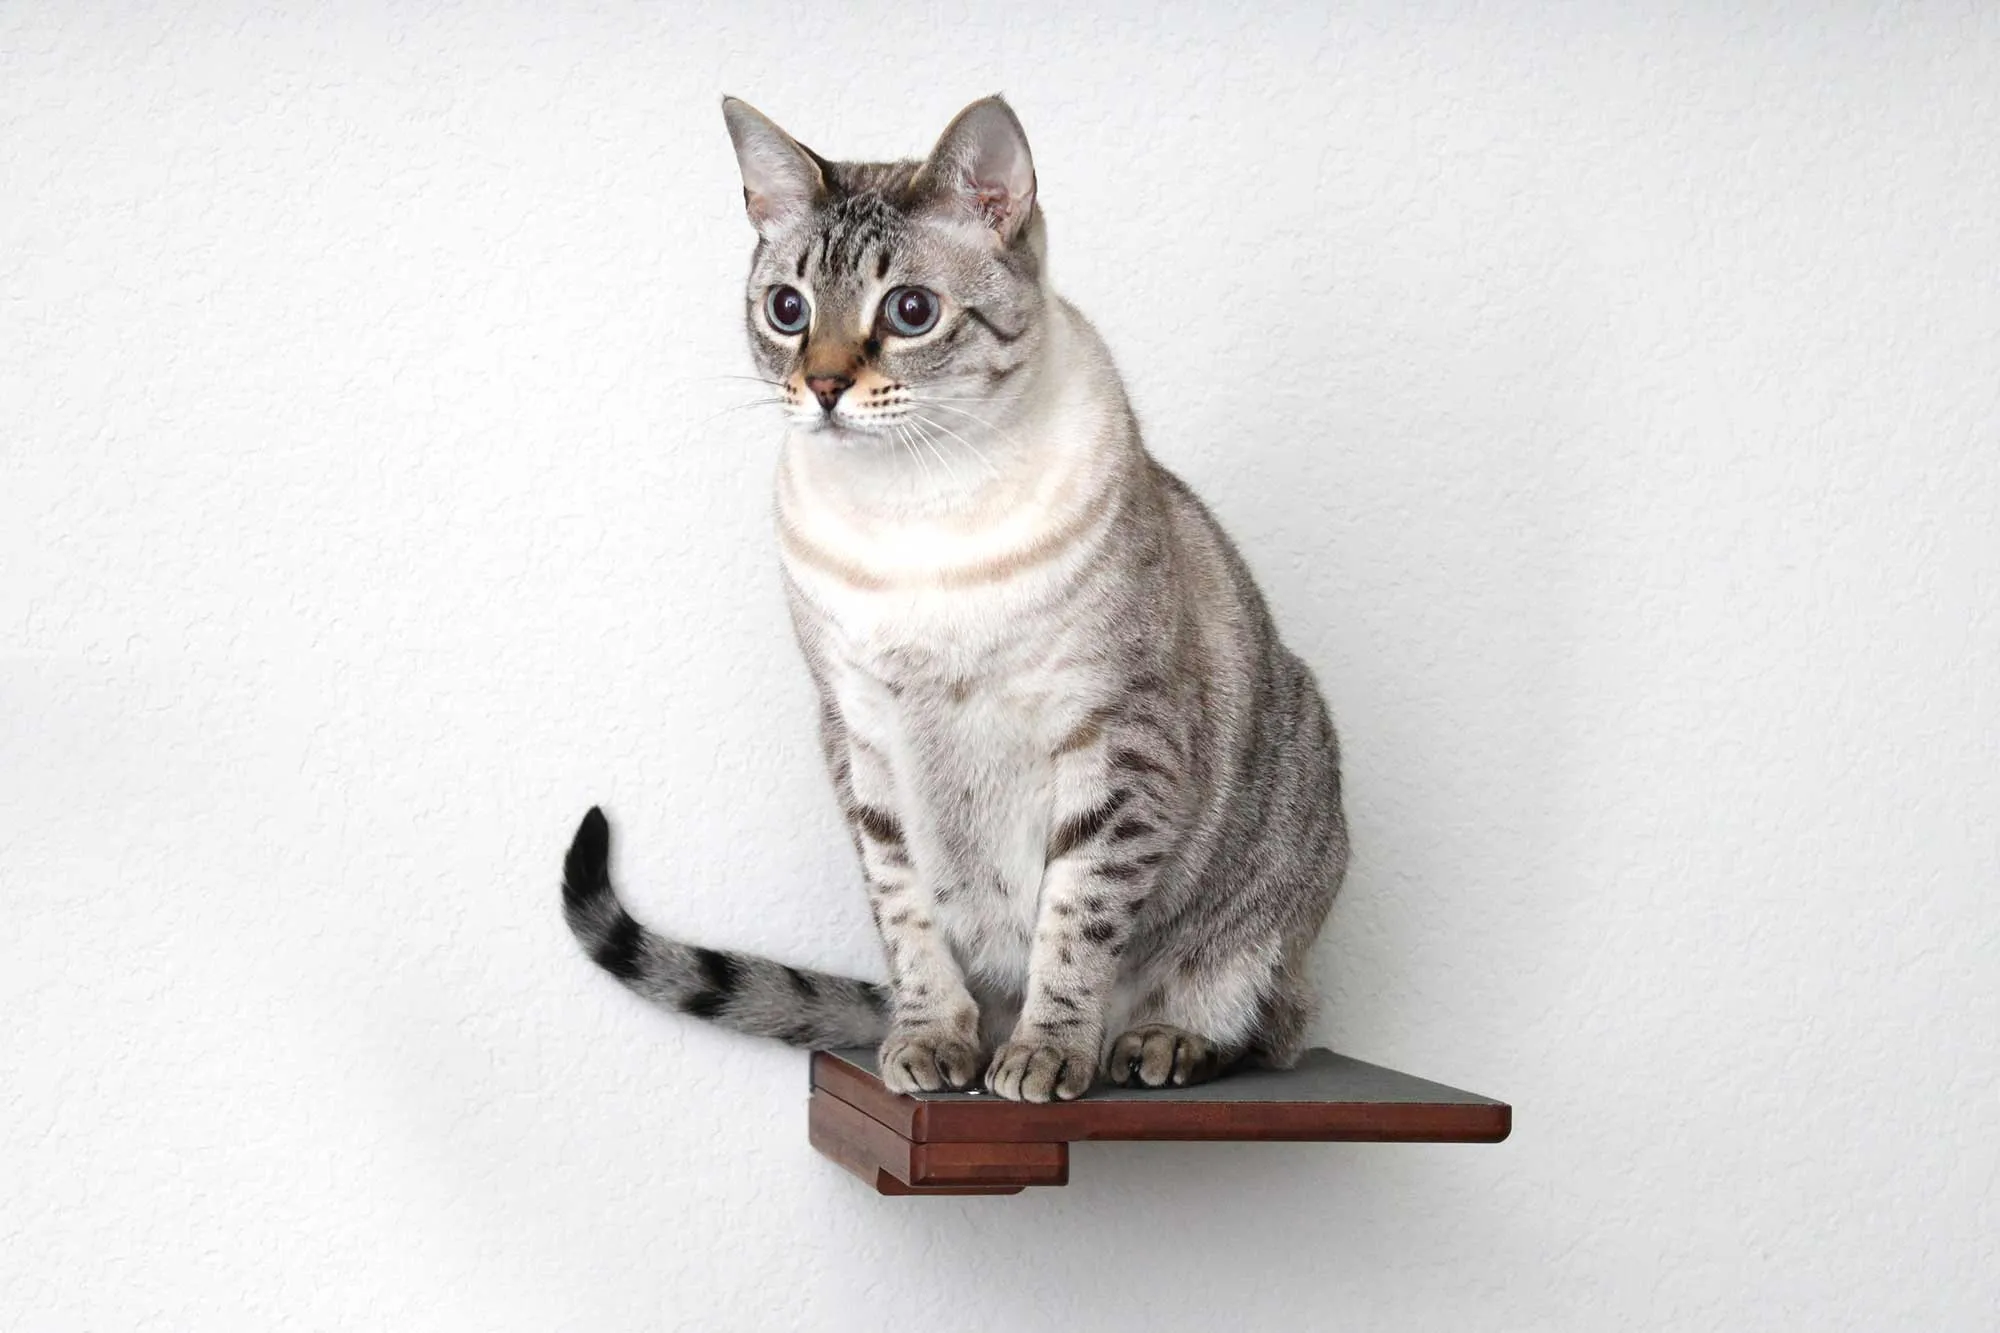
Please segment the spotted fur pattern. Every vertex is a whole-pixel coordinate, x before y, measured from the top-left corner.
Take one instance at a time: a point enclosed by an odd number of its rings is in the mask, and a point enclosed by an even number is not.
[[[599,962],[643,995],[744,1030],[804,1043],[879,1042],[884,1080],[899,1090],[986,1085],[1005,1097],[1038,1101],[1081,1096],[1096,1077],[1147,1086],[1196,1082],[1245,1059],[1279,1067],[1295,1060],[1314,1006],[1304,961],[1344,875],[1348,852],[1334,728],[1308,669],[1282,645],[1247,567],[1199,499],[1147,453],[1111,358],[1088,321],[1047,287],[1045,232],[1027,142],[1010,108],[994,97],[967,107],[923,161],[858,165],[821,159],[742,102],[724,103],[758,240],[745,296],[752,352],[789,422],[777,478],[777,527],[796,634],[818,692],[823,752],[858,853],[889,967],[887,992],[656,937],[625,915],[603,874],[604,821],[593,811],[573,848],[565,887],[571,925]],[[936,295],[935,325],[905,337],[888,322],[886,299],[912,286]],[[788,335],[772,321],[767,298],[783,286],[810,305],[810,324]]]

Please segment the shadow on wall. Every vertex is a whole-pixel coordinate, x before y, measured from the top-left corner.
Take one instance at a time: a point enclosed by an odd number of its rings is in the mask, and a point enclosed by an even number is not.
[[[873,1199],[862,1192],[815,1201],[834,1226],[850,1226],[886,1254],[920,1260],[931,1278],[972,1312],[966,1327],[1179,1327],[1194,1311],[1209,1319],[1227,1312],[1238,1328],[1314,1327],[1300,1301],[1296,1278],[1308,1275],[1334,1309],[1366,1326],[1398,1326],[1429,1300],[1416,1294],[1396,1308],[1369,1309],[1371,1277],[1423,1252],[1439,1272],[1504,1269],[1532,1254],[1502,1200],[1462,1169],[1472,1145],[1075,1144],[1076,1184],[999,1199]]]

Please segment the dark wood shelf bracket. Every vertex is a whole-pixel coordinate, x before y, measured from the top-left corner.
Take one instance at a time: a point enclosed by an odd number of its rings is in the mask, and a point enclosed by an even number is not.
[[[1069,1180],[1069,1143],[1080,1141],[1340,1141],[1496,1143],[1512,1130],[1509,1105],[1327,1051],[1312,1050],[1292,1070],[1239,1073],[1198,1087],[1150,1090],[1100,1089],[1075,1102],[1031,1106],[977,1093],[894,1094],[876,1075],[872,1051],[813,1052],[808,1134],[813,1147],[885,1195],[1018,1193],[1028,1186],[1061,1186]]]

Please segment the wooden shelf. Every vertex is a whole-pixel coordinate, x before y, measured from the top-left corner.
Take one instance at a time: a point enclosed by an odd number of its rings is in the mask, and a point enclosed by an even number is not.
[[[1026,1187],[1067,1184],[1070,1142],[1164,1140],[1257,1141],[1499,1142],[1511,1132],[1511,1106],[1328,1051],[1312,1050],[1292,1070],[1243,1072],[1197,1087],[1144,1090],[1099,1087],[1078,1102],[1026,1105],[979,1093],[893,1094],[880,1083],[872,1051],[814,1052],[811,1058],[810,1143],[884,1194],[1013,1194]]]

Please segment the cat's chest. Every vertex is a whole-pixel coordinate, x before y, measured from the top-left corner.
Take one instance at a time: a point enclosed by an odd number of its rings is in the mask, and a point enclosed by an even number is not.
[[[916,662],[898,650],[867,655],[845,642],[829,682],[851,737],[886,764],[915,855],[943,882],[962,882],[970,890],[1033,894],[1039,885],[1051,813],[1052,760],[1063,719],[1075,712],[1072,701],[1085,687],[1071,672],[1011,662],[1006,654],[956,654],[934,637],[910,647]],[[881,675],[856,658],[887,666]],[[1012,669],[993,670],[997,660]]]
[[[1006,716],[1026,696],[1005,681],[1032,671],[1043,644],[1056,630],[1045,601],[1029,580],[997,580],[979,585],[878,590],[857,588],[813,570],[793,570],[793,577],[816,607],[845,665],[896,690],[959,689],[960,698],[947,700]],[[968,682],[1004,682],[997,689],[982,684],[980,699],[964,698]]]
[[[861,641],[842,639],[831,685],[850,733],[863,744],[890,758],[905,797],[936,808],[937,819],[956,814],[973,824],[991,821],[980,817],[1022,805],[1044,805],[1048,763],[1064,722],[1088,687],[1078,672],[1050,666],[1039,653],[1011,653],[996,645],[971,644],[934,634],[910,636],[888,632]]]
[[[968,971],[1005,991],[1023,985],[1053,817],[1053,766],[1046,722],[1054,710],[1048,692],[1055,682],[990,681],[941,687],[911,686],[890,697],[875,684],[858,687],[873,698],[862,725],[889,754],[899,808],[914,859],[932,887],[936,919]]]
[[[1108,487],[1077,476],[1051,487],[1052,494],[991,503],[954,517],[890,518],[862,516],[834,479],[816,474],[809,459],[789,452],[780,479],[777,525],[784,566],[795,591],[837,641],[845,659],[871,676],[899,685],[941,683],[1018,674],[1071,616],[1080,574],[1096,560],[1116,498]]]

